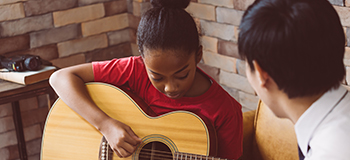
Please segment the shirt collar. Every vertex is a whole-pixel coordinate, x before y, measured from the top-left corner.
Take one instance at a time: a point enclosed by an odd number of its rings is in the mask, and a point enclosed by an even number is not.
[[[314,132],[319,125],[322,121],[330,112],[343,96],[347,90],[341,85],[336,89],[332,89],[328,91],[324,94],[316,101],[303,113],[294,126],[299,146],[304,155],[307,153],[309,144]]]

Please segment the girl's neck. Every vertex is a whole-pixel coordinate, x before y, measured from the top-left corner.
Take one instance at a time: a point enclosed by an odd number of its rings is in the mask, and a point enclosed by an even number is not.
[[[194,81],[191,88],[190,89],[186,94],[185,96],[188,97],[195,97],[199,96],[203,94],[207,91],[208,91],[212,83],[210,78],[205,75],[199,70],[197,69]]]

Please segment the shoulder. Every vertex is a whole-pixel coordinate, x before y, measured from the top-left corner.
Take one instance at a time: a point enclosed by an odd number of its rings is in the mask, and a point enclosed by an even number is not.
[[[320,124],[319,128],[315,132],[310,142],[310,145],[312,149],[311,156],[313,157],[317,157],[321,155],[324,156],[332,156],[331,159],[347,159],[350,155],[349,149],[350,147],[350,111],[349,107],[345,107],[348,109],[342,111],[342,113],[334,114],[331,116],[326,118],[324,122]]]
[[[128,56],[130,57],[115,58],[110,60],[100,61],[95,61],[91,63],[94,64],[104,64],[113,63],[111,64],[116,63],[136,63],[143,64],[143,61],[141,56]]]

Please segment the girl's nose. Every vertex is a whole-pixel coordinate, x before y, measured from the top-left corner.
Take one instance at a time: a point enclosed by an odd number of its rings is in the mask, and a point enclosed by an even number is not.
[[[176,92],[177,90],[177,85],[173,82],[169,82],[166,84],[165,85],[164,91],[167,93],[171,94]]]

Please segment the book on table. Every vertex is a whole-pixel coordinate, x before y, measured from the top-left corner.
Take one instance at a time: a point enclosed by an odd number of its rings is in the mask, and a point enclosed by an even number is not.
[[[52,66],[42,66],[40,69],[33,71],[14,72],[8,71],[6,68],[0,69],[0,79],[1,79],[17,83],[26,85],[36,83],[45,80],[47,80],[56,69],[56,67]]]

